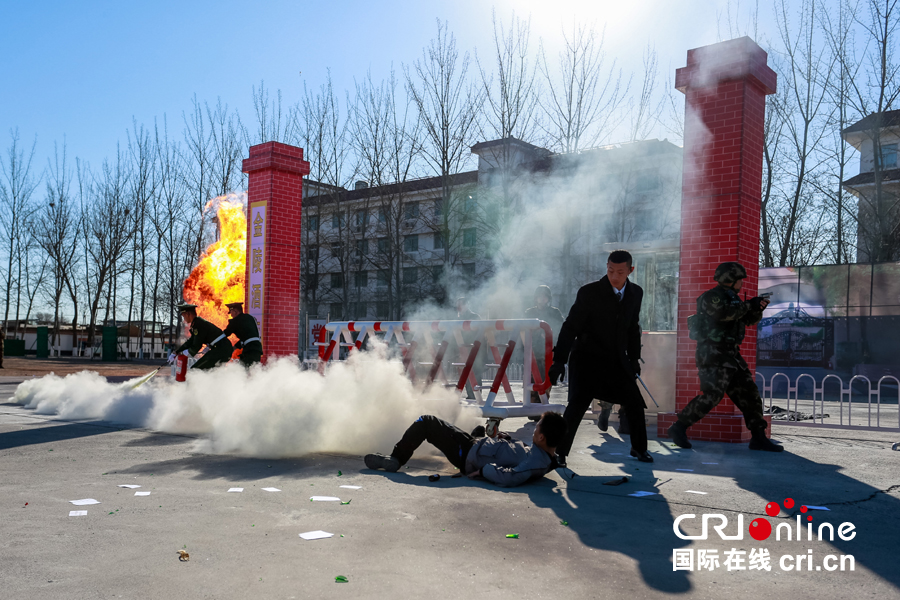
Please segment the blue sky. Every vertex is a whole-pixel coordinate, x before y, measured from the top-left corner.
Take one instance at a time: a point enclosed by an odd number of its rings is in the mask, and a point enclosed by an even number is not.
[[[275,1],[251,3],[223,0],[216,2],[7,2],[0,18],[0,85],[0,148],[7,147],[9,128],[19,128],[23,142],[37,138],[37,166],[42,169],[55,141],[67,140],[70,156],[79,156],[97,167],[104,157],[114,155],[117,141],[124,145],[133,118],[148,125],[166,115],[171,130],[180,137],[183,111],[189,108],[192,95],[212,103],[218,98],[238,109],[246,125],[253,125],[251,88],[263,79],[270,90],[281,89],[287,105],[299,100],[303,84],[317,89],[330,68],[337,91],[349,90],[370,68],[376,80],[418,58],[436,30],[435,19],[447,20],[462,50],[489,52],[492,41],[491,10],[506,21],[515,9],[519,17],[531,16],[535,50],[539,37],[551,54],[559,50],[562,27],[575,21],[606,26],[608,52],[627,70],[640,70],[642,52],[649,42],[657,46],[661,76],[684,64],[686,50],[728,38],[726,0],[532,1],[426,1],[337,2]],[[774,35],[767,11],[759,9],[762,35]],[[749,13],[745,6],[733,3],[743,16]]]

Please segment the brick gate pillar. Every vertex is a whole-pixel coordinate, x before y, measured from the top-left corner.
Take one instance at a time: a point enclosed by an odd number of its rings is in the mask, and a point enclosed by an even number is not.
[[[715,285],[712,273],[720,262],[739,261],[749,273],[742,290],[748,298],[757,295],[758,276],[761,182],[764,136],[765,97],[776,90],[776,74],[767,64],[767,54],[748,36],[687,51],[687,65],[676,72],[676,88],[686,95],[677,328],[676,386],[676,410],[681,410],[700,390],[694,358],[696,343],[689,339],[686,322],[688,316],[696,311],[696,297]],[[750,436],[740,411],[726,398],[706,417],[689,430],[690,439],[733,442],[748,441]],[[754,372],[756,356],[756,329],[750,328],[740,350]],[[675,421],[675,413],[660,413],[658,423],[658,437],[665,437],[667,428]]]
[[[245,311],[255,317],[260,327],[264,355],[263,360],[275,356],[298,355],[299,345],[302,177],[310,172],[309,163],[303,160],[303,149],[276,142],[269,142],[250,147],[249,157],[243,161],[242,171],[248,174],[248,216]]]

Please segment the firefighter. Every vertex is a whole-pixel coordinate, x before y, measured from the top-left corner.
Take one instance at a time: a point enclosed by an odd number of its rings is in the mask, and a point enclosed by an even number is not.
[[[256,319],[250,315],[243,312],[243,303],[239,302],[225,304],[231,317],[226,328],[223,333],[226,337],[233,334],[240,341],[233,347],[242,349],[239,359],[247,368],[260,362],[263,350],[261,342],[259,330]]]
[[[183,352],[192,356],[196,356],[203,346],[207,346],[207,350],[192,367],[192,369],[205,370],[211,369],[220,364],[229,361],[233,351],[233,346],[221,329],[209,322],[197,316],[195,304],[180,304],[177,308],[183,319],[190,328],[191,337],[182,344],[170,357],[170,361],[174,360],[174,355]]]

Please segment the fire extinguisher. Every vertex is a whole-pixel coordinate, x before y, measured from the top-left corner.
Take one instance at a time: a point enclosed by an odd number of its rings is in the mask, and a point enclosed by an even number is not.
[[[175,360],[175,380],[179,382],[184,382],[186,377],[186,373],[188,368],[188,357],[183,354],[178,354]]]

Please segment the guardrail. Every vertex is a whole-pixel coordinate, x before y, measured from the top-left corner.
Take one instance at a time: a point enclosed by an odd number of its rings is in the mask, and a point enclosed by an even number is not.
[[[329,322],[321,330],[318,345],[321,368],[345,347],[350,352],[361,350],[368,337],[397,345],[401,351],[404,370],[413,381],[423,378],[425,386],[440,380],[446,387],[455,387],[460,396],[469,384],[484,417],[496,420],[514,416],[538,416],[546,410],[563,412],[564,406],[548,404],[549,379],[548,374],[552,359],[552,331],[547,323],[536,319],[510,319],[506,320],[451,321]],[[521,338],[525,365],[532,367],[522,369],[523,401],[519,403],[512,391],[507,373],[511,358]],[[486,398],[482,396],[483,385],[476,378],[473,371],[481,348],[486,347],[487,356],[495,361],[480,366],[496,370]],[[544,333],[543,363],[544,373],[540,372],[533,343],[533,333],[540,330]],[[460,369],[456,384],[448,380],[447,367],[456,367]],[[444,360],[451,346],[458,351],[458,362]],[[541,403],[531,402],[531,390],[538,393]],[[498,401],[501,386],[506,398],[505,402]]]
[[[777,382],[783,380],[786,386],[786,397],[778,400],[785,400],[789,411],[800,412],[800,400],[801,381],[808,382],[805,390],[811,389],[811,398],[803,399],[805,409],[811,401],[812,407],[812,418],[807,421],[777,420],[778,424],[835,428],[846,428],[878,430],[893,429],[900,429],[900,380],[893,376],[887,375],[881,377],[873,387],[873,383],[867,376],[855,375],[846,384],[840,376],[833,374],[828,374],[819,382],[810,374],[805,373],[797,376],[792,384],[786,373],[774,373],[767,383],[764,375],[756,372],[756,378],[762,380],[760,390],[765,407],[767,398],[770,412],[774,402],[774,390]],[[896,418],[895,425],[882,425],[883,395],[898,399],[898,404],[891,403],[886,406],[897,407],[897,415],[885,416],[885,420]],[[826,408],[832,409],[836,406],[838,410],[838,423],[825,422]],[[855,394],[866,399],[862,402],[853,402],[854,392],[854,383],[858,389],[864,383],[864,392]],[[838,396],[837,401],[825,399],[826,390]],[[854,422],[854,413],[859,420],[861,411],[865,413],[862,417],[864,424]],[[896,391],[883,389],[891,382],[897,387]]]

